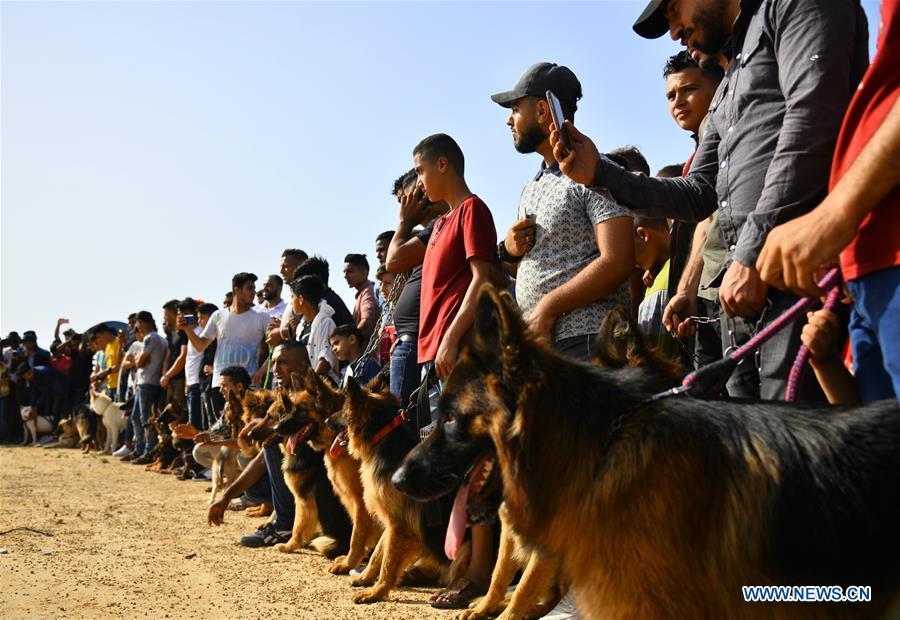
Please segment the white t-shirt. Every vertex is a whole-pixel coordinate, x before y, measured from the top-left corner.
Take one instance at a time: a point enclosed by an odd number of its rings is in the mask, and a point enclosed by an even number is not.
[[[281,318],[284,312],[286,304],[284,300],[280,299],[278,304],[272,308],[268,308],[265,304],[254,306],[254,310],[258,312],[267,314],[272,319],[277,318]]]
[[[330,344],[329,339],[335,329],[335,324],[332,318],[335,310],[323,299],[319,305],[319,311],[312,322],[307,347],[311,367],[316,368],[320,359],[325,359],[330,365],[329,377],[337,383],[338,379],[337,371],[339,363]],[[298,336],[304,331],[305,323],[305,317],[298,326],[297,331]]]
[[[203,352],[198,351],[188,340],[185,368],[186,385],[191,386],[199,383],[203,357]],[[202,331],[199,325],[196,325],[193,330],[195,334],[200,335]]]
[[[140,357],[143,351],[143,343],[139,340],[135,340],[129,347],[125,355],[130,355],[135,361]],[[128,387],[135,388],[137,384],[137,368],[132,368],[128,374]]]
[[[220,374],[223,369],[232,366],[243,366],[251,375],[258,369],[259,348],[266,335],[266,328],[270,320],[268,314],[255,311],[251,309],[239,314],[232,313],[229,308],[223,308],[214,312],[200,336],[204,338],[217,340],[217,348],[214,360],[213,386],[218,387],[221,383]]]

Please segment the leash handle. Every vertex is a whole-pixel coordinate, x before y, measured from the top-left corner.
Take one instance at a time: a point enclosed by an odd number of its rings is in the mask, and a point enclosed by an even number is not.
[[[802,372],[809,360],[810,354],[809,348],[806,344],[802,344],[796,356],[790,372],[786,389],[785,398],[786,402],[795,402],[802,378]],[[839,301],[841,289],[836,282],[827,295],[823,308],[830,311],[833,310]],[[821,284],[820,287],[825,288]]]
[[[804,297],[747,342],[718,361],[689,373],[683,380],[681,387],[656,395],[661,397],[685,393],[698,396],[710,393],[719,383],[723,384],[740,361],[755,351],[791,322],[795,320],[816,302],[816,297]],[[833,268],[817,283],[820,288],[829,291],[828,300],[834,299],[831,308],[836,303],[840,290],[839,286],[841,278],[838,268]],[[799,351],[795,363],[798,379],[803,366],[808,358],[808,351],[801,361]],[[797,381],[792,384],[789,378],[789,390],[793,384],[794,395],[797,389]],[[796,371],[792,368],[791,375]],[[802,346],[800,352],[804,352]]]

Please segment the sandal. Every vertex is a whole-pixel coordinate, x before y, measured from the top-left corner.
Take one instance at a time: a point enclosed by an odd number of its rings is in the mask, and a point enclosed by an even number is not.
[[[431,602],[432,607],[440,609],[467,609],[472,601],[477,598],[484,595],[487,591],[478,587],[475,583],[464,577],[460,577],[450,587],[436,595]]]

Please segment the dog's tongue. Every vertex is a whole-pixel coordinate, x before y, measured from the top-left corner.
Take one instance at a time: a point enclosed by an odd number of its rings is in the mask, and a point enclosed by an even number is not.
[[[469,486],[468,482],[459,488],[452,509],[446,534],[444,550],[447,557],[451,560],[455,559],[464,539],[467,522]]]
[[[346,431],[341,431],[335,438],[330,448],[329,453],[332,458],[339,458],[344,452],[344,447],[343,443],[346,437]]]
[[[287,448],[288,454],[292,455],[296,455],[296,448],[304,429],[302,429],[289,437],[287,441]]]

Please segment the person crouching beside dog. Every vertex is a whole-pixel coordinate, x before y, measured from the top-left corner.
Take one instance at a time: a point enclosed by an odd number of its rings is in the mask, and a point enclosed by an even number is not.
[[[217,526],[224,523],[224,515],[230,502],[239,497],[261,479],[267,477],[271,491],[271,501],[274,511],[272,518],[254,532],[240,538],[240,545],[254,548],[271,546],[289,541],[294,520],[294,498],[284,479],[282,467],[283,456],[278,441],[263,443],[263,449],[243,470],[236,480],[225,489],[222,498],[210,506],[208,513],[208,524]],[[296,340],[286,340],[274,348],[272,360],[272,370],[277,389],[291,389],[293,376],[304,377],[310,366],[306,347]],[[265,418],[257,418],[246,425],[240,432],[241,438],[247,438],[256,430],[265,425]]]
[[[366,386],[378,373],[380,369],[377,361],[371,355],[364,355],[364,342],[362,334],[358,328],[350,323],[335,328],[329,339],[333,351],[338,360],[347,364],[342,374],[340,385],[344,389],[348,377],[354,377],[360,385]]]

